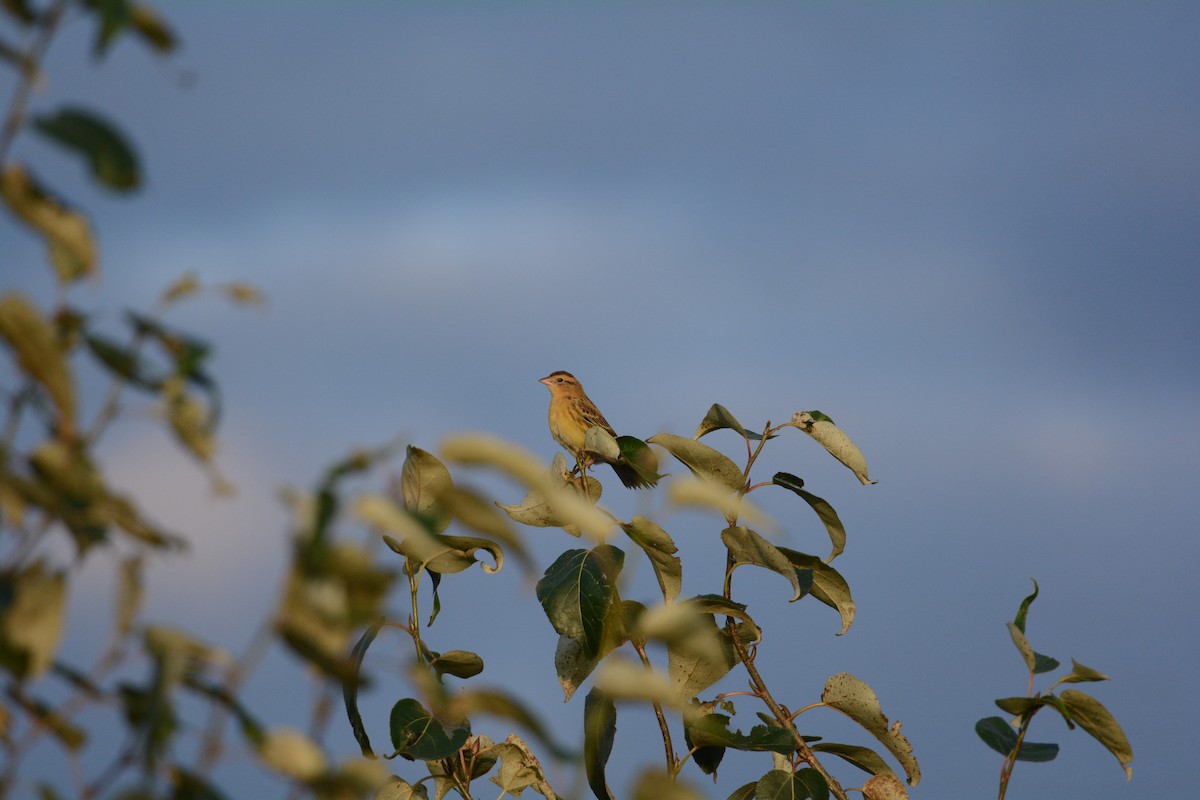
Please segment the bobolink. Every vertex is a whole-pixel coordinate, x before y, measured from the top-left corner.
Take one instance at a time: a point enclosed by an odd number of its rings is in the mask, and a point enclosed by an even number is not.
[[[594,426],[599,426],[615,438],[617,434],[593,402],[588,397],[579,381],[569,372],[557,371],[539,380],[550,390],[551,398],[548,413],[549,428],[553,438],[574,457],[581,466],[589,465],[594,460],[583,451],[587,431]],[[659,476],[655,473],[657,463],[641,463],[642,469],[636,469],[623,458],[609,464],[626,487],[639,488],[656,485]],[[655,462],[652,451],[642,444],[639,451],[647,462]]]

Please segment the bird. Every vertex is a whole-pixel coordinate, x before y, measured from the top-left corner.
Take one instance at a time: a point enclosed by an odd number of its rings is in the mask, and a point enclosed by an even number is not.
[[[598,426],[617,439],[623,455],[617,460],[608,462],[623,484],[630,488],[642,488],[656,485],[660,477],[656,472],[657,462],[653,452],[642,442],[632,437],[619,437],[600,411],[587,395],[578,379],[570,373],[559,370],[539,380],[550,390],[551,398],[548,413],[549,429],[554,440],[571,454],[582,467],[593,463],[593,456],[584,452],[585,435],[590,428]],[[636,466],[627,459],[626,452],[636,453]]]

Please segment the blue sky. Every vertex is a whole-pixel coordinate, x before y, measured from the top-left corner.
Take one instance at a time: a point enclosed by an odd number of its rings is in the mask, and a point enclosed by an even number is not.
[[[249,279],[271,298],[264,313],[197,305],[180,320],[213,338],[228,408],[221,461],[242,491],[215,507],[199,474],[142,422],[118,427],[107,458],[153,509],[197,539],[190,561],[162,565],[151,602],[236,651],[248,633],[227,620],[271,602],[285,541],[277,487],[307,484],[348,447],[403,437],[430,449],[448,432],[485,428],[551,458],[540,377],[557,368],[575,372],[619,432],[689,434],[714,401],[751,426],[814,407],[831,415],[861,445],[880,484],[866,488],[800,435],[773,443],[760,472],[794,471],[841,512],[851,539],[840,561],[860,608],[854,628],[840,639],[831,614],[811,601],[784,608],[786,584],[743,580],[769,636],[762,651],[768,678],[794,685],[801,706],[833,672],[848,670],[870,683],[913,742],[925,775],[915,797],[989,796],[1000,762],[971,732],[994,698],[1023,692],[1022,668],[1004,627],[1035,576],[1043,587],[1028,630],[1039,651],[1099,668],[1114,680],[1093,690],[1123,724],[1136,752],[1132,785],[1098,744],[1047,719],[1033,738],[1063,745],[1058,762],[1019,766],[1010,796],[1156,797],[1190,784],[1191,716],[1200,699],[1185,667],[1197,658],[1196,519],[1189,488],[1198,464],[1200,237],[1199,9],[1189,4],[556,4],[362,4],[164,4],[185,44],[165,62],[124,41],[99,68],[84,57],[89,30],[76,23],[54,47],[38,108],[70,102],[100,107],[138,142],[149,179],[141,196],[111,200],[88,185],[75,164],[26,137],[16,151],[93,214],[102,244],[102,282],[76,290],[74,300],[116,318],[120,304],[148,305],[166,283],[189,268],[208,281]],[[582,707],[557,703],[551,631],[519,577],[469,576],[457,596],[447,586],[447,624],[480,625],[469,609],[502,598],[528,650],[517,655],[498,638],[482,649],[492,682],[509,679],[570,737]],[[713,591],[720,576],[716,521],[680,514],[664,524],[684,549],[687,592]],[[37,246],[3,218],[4,285],[52,297]],[[762,502],[782,522],[788,546],[823,551],[807,510],[776,495]],[[635,764],[652,725],[629,709],[615,757]],[[766,763],[732,754],[715,795],[724,796]],[[612,485],[612,509],[626,516],[663,500],[621,497]],[[542,566],[573,541],[538,540]],[[349,731],[333,726],[331,749],[353,753]],[[816,717],[812,732],[836,735],[837,721]],[[711,438],[736,456],[733,439]]]

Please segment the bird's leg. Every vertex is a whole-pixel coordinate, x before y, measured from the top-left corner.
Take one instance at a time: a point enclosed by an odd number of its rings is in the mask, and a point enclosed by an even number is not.
[[[590,459],[585,460],[580,455],[576,455],[576,469],[579,474],[582,487],[585,498],[590,499],[590,493],[586,479],[587,478],[586,467]]]

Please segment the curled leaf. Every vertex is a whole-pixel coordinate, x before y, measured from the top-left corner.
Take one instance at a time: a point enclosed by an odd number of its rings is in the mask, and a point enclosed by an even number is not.
[[[795,413],[790,424],[808,434],[855,474],[863,485],[877,482],[869,479],[866,461],[860,450],[841,429],[836,426],[830,418],[818,410]]]

